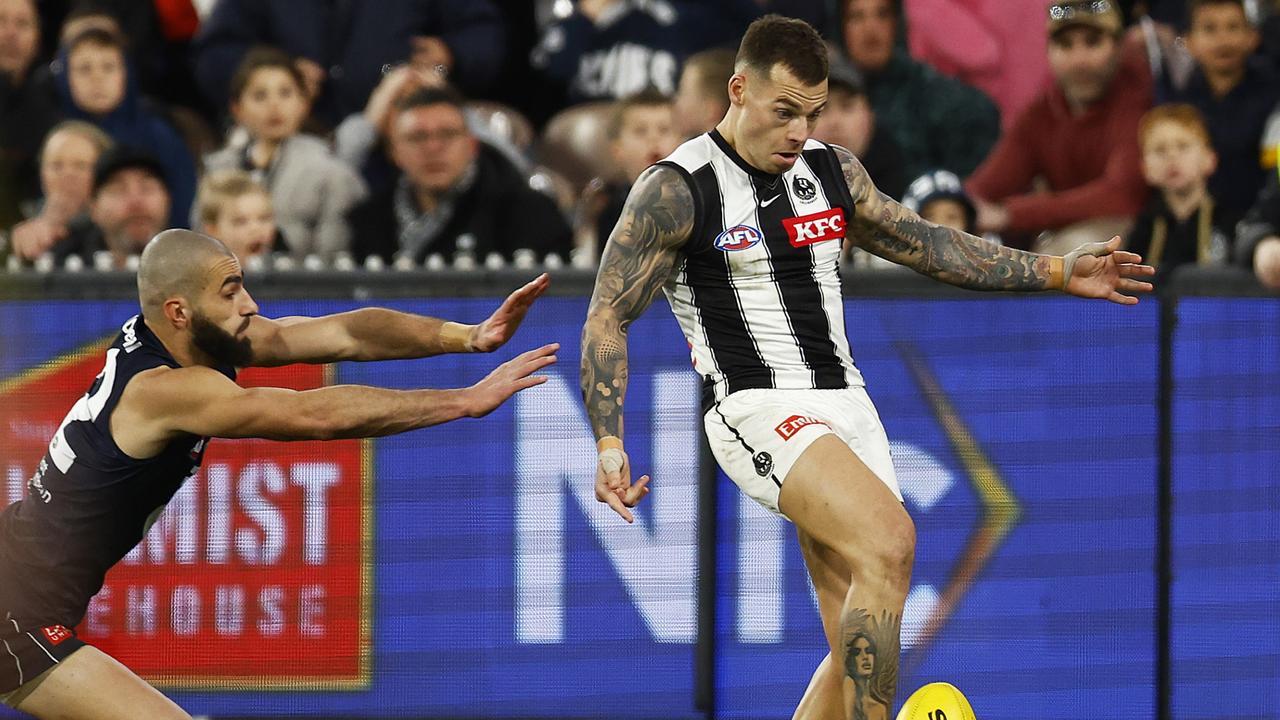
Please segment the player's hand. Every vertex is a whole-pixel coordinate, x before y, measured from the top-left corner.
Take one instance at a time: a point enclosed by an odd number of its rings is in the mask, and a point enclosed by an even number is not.
[[[597,501],[607,504],[628,523],[634,523],[634,517],[630,510],[638,504],[649,492],[648,483],[651,478],[647,475],[643,476],[633,485],[630,480],[629,458],[621,448],[611,448],[600,452],[597,467],[595,491]]]
[[[533,374],[558,361],[554,353],[560,348],[559,343],[552,343],[524,353],[500,365],[481,381],[469,388],[469,402],[468,415],[472,417],[483,417],[494,410],[517,392],[546,382],[546,377]]]
[[[1105,243],[1091,243],[1083,245],[1064,256],[1065,292],[1080,297],[1105,299],[1118,304],[1129,305],[1138,303],[1138,299],[1128,293],[1151,292],[1152,284],[1136,278],[1153,276],[1155,271],[1153,267],[1141,264],[1141,256],[1120,249],[1121,238],[1117,236]]]
[[[544,273],[527,284],[513,292],[489,318],[475,327],[471,334],[470,345],[475,352],[492,352],[507,342],[515,333],[533,303],[548,288],[550,280],[548,275]]]

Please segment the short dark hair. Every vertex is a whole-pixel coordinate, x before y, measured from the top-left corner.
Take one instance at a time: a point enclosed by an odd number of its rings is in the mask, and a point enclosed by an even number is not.
[[[1248,11],[1243,0],[1188,0],[1187,5],[1187,26],[1190,27],[1198,11],[1206,7],[1225,5],[1229,5],[1238,7],[1248,20],[1249,15]]]
[[[672,107],[672,100],[655,88],[650,87],[622,98],[614,103],[607,127],[607,135],[610,140],[617,139],[621,134],[627,113],[633,109],[643,107]]]
[[[395,115],[419,107],[425,107],[440,104],[450,105],[460,111],[465,113],[466,100],[460,93],[448,86],[423,88],[410,93],[396,101],[394,105]]]
[[[67,57],[76,49],[82,45],[91,45],[99,47],[116,49],[122,54],[127,54],[127,45],[124,37],[114,32],[98,27],[90,27],[69,39],[66,44],[66,51]]]
[[[247,88],[255,72],[269,68],[282,70],[288,73],[301,92],[306,95],[306,83],[295,62],[295,58],[285,51],[273,46],[258,46],[247,52],[233,74],[230,84],[230,98],[234,101],[238,101]]]
[[[800,81],[808,85],[815,85],[827,79],[829,67],[826,47],[821,37],[814,28],[804,21],[770,13],[752,22],[742,39],[736,58],[736,68],[749,67],[766,75],[778,64],[782,64]]]

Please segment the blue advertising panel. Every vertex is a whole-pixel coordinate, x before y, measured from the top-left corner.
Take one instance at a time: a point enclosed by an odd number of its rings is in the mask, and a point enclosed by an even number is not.
[[[1172,629],[1171,636],[1173,716],[1182,720],[1272,717],[1280,705],[1280,510],[1280,299],[1185,298],[1179,302],[1173,340],[1174,398],[1173,408]]]
[[[850,300],[846,306],[852,350],[890,437],[896,472],[917,530],[917,560],[905,615],[899,700],[927,681],[949,681],[964,690],[982,719],[1152,717],[1154,696],[1155,389],[1158,315],[1153,301],[1129,309],[1059,298],[953,301]],[[788,718],[826,649],[810,585],[790,527],[760,511],[723,478],[719,505],[718,716],[740,718]]]

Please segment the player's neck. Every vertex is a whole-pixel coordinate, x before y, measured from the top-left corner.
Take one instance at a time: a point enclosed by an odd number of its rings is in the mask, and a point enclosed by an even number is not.
[[[197,348],[188,336],[184,336],[165,324],[148,322],[148,327],[166,350],[180,366],[185,367],[202,366],[213,367],[215,364],[211,358]]]
[[[736,108],[731,107],[727,114],[715,128],[728,145],[732,148],[743,161],[760,172],[767,172],[759,167],[750,157],[743,152],[744,148],[739,143],[736,128],[737,113]]]

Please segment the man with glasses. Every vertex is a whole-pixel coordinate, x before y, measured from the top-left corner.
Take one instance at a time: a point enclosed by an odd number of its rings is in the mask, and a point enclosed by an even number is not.
[[[348,215],[353,234],[353,252],[359,263],[374,255],[391,264],[404,258],[419,265],[435,254],[447,263],[483,262],[494,253],[511,262],[518,250],[528,249],[539,259],[553,252],[566,259],[573,243],[570,227],[552,200],[530,188],[524,176],[501,152],[478,140],[467,126],[462,97],[448,88],[432,88],[415,91],[395,104],[385,138],[389,157],[400,175],[395,182],[357,206]]]
[[[1151,80],[1141,53],[1125,51],[1122,45],[1123,22],[1113,0],[1066,0],[1052,4],[1047,11],[1048,57],[1054,82],[1020,115],[968,182],[967,190],[976,198],[978,231],[1001,234],[1009,244],[1026,248],[1038,232],[1050,231],[1035,248],[1044,252],[1108,238],[1119,233],[1142,206],[1147,191],[1140,169],[1136,127],[1151,103]],[[1041,178],[1047,185],[1047,192],[1032,187]]]

